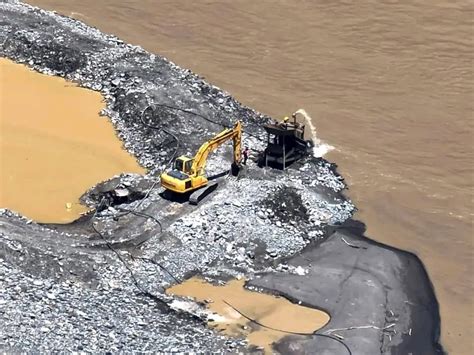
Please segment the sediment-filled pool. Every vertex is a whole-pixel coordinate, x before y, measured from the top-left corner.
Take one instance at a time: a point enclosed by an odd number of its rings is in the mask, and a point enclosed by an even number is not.
[[[144,170],[129,153],[122,148],[122,143],[116,135],[112,123],[105,117],[99,116],[99,111],[105,107],[102,96],[96,92],[79,87],[61,78],[53,77],[35,72],[23,65],[1,58],[0,60],[0,208],[8,208],[39,222],[48,223],[68,223],[78,218],[87,208],[79,203],[80,196],[88,189],[97,183],[123,172],[144,173]]]
[[[169,288],[166,293],[182,296],[190,296],[200,302],[206,302],[209,310],[216,314],[209,323],[209,325],[231,336],[239,336],[246,337],[250,344],[263,348],[267,354],[272,353],[270,345],[290,333],[311,333],[323,327],[330,319],[329,315],[322,311],[292,303],[284,298],[251,291],[244,288],[245,280],[233,280],[222,286],[213,285],[197,277],[194,277],[180,284]],[[247,318],[257,321],[259,325]]]

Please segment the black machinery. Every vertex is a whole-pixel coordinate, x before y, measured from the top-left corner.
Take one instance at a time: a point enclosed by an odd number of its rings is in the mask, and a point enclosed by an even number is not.
[[[283,122],[273,124],[263,125],[267,133],[267,146],[262,157],[263,158],[262,165],[285,169],[289,165],[306,155],[313,146],[313,141],[304,139],[305,125],[297,122],[295,113],[292,116],[294,122],[290,122],[288,118],[285,118]]]

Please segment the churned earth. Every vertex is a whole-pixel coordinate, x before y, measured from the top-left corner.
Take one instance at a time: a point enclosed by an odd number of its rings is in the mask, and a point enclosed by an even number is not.
[[[84,87],[101,92],[107,103],[101,114],[109,117],[125,147],[149,171],[149,175],[124,174],[98,184],[83,195],[81,200],[96,211],[70,224],[39,224],[7,209],[0,210],[0,349],[4,351],[57,351],[250,352],[263,350],[249,344],[244,337],[230,337],[206,326],[206,322],[216,317],[205,305],[189,298],[167,294],[166,290],[198,274],[209,282],[222,283],[236,278],[249,280],[245,287],[272,295],[280,295],[295,303],[325,311],[331,316],[328,324],[313,333],[287,334],[273,344],[273,350],[283,353],[370,354],[443,353],[438,341],[440,325],[438,306],[432,287],[422,264],[415,255],[376,243],[363,236],[364,226],[350,220],[355,208],[343,195],[344,183],[331,163],[311,155],[284,171],[261,168],[252,159],[236,179],[225,174],[231,158],[231,146],[220,148],[208,162],[208,175],[220,177],[219,188],[198,207],[167,197],[159,186],[157,176],[177,154],[193,154],[202,142],[239,119],[243,122],[245,144],[251,148],[255,156],[264,148],[265,136],[261,125],[272,119],[238,103],[228,94],[159,56],[105,34],[78,21],[14,1],[0,3],[0,55],[44,73],[63,77]],[[253,327],[266,327],[256,319],[248,322]]]

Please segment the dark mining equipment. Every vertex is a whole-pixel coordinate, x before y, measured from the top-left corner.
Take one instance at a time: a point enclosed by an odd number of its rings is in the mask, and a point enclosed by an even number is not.
[[[292,116],[293,120],[291,123],[287,117],[284,118],[283,122],[272,124],[268,124],[263,126],[267,133],[267,145],[260,159],[260,165],[274,167],[272,168],[284,169],[307,154],[311,150],[314,145],[312,141],[304,139],[305,125],[301,123],[297,122],[295,113]]]

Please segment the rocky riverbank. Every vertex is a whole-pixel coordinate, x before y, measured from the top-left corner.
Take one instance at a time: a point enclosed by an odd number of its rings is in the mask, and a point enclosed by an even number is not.
[[[101,113],[112,121],[125,146],[150,172],[149,176],[124,175],[98,185],[84,194],[83,199],[91,208],[107,200],[96,212],[68,225],[41,225],[3,209],[0,216],[0,349],[7,351],[141,351],[172,352],[251,351],[244,339],[228,338],[206,327],[207,313],[202,305],[166,295],[165,289],[197,273],[217,283],[233,277],[246,277],[249,286],[267,292],[285,295],[291,300],[328,311],[332,321],[317,334],[331,335],[332,339],[315,336],[289,337],[275,344],[275,349],[284,352],[301,351],[337,354],[398,353],[441,353],[438,343],[439,327],[438,305],[429,280],[420,261],[413,255],[378,244],[362,236],[364,230],[346,230],[355,207],[342,194],[345,185],[332,164],[322,159],[307,157],[284,172],[260,168],[252,160],[237,178],[226,178],[210,199],[196,207],[184,202],[165,199],[155,177],[175,155],[194,152],[203,141],[239,119],[243,121],[245,142],[255,153],[263,149],[264,133],[260,125],[272,119],[238,103],[228,94],[165,59],[69,18],[12,1],[0,3],[0,55],[29,66],[41,72],[62,77],[103,94],[108,107]],[[207,167],[210,175],[220,174],[229,163],[229,150],[224,147],[212,156]]]

